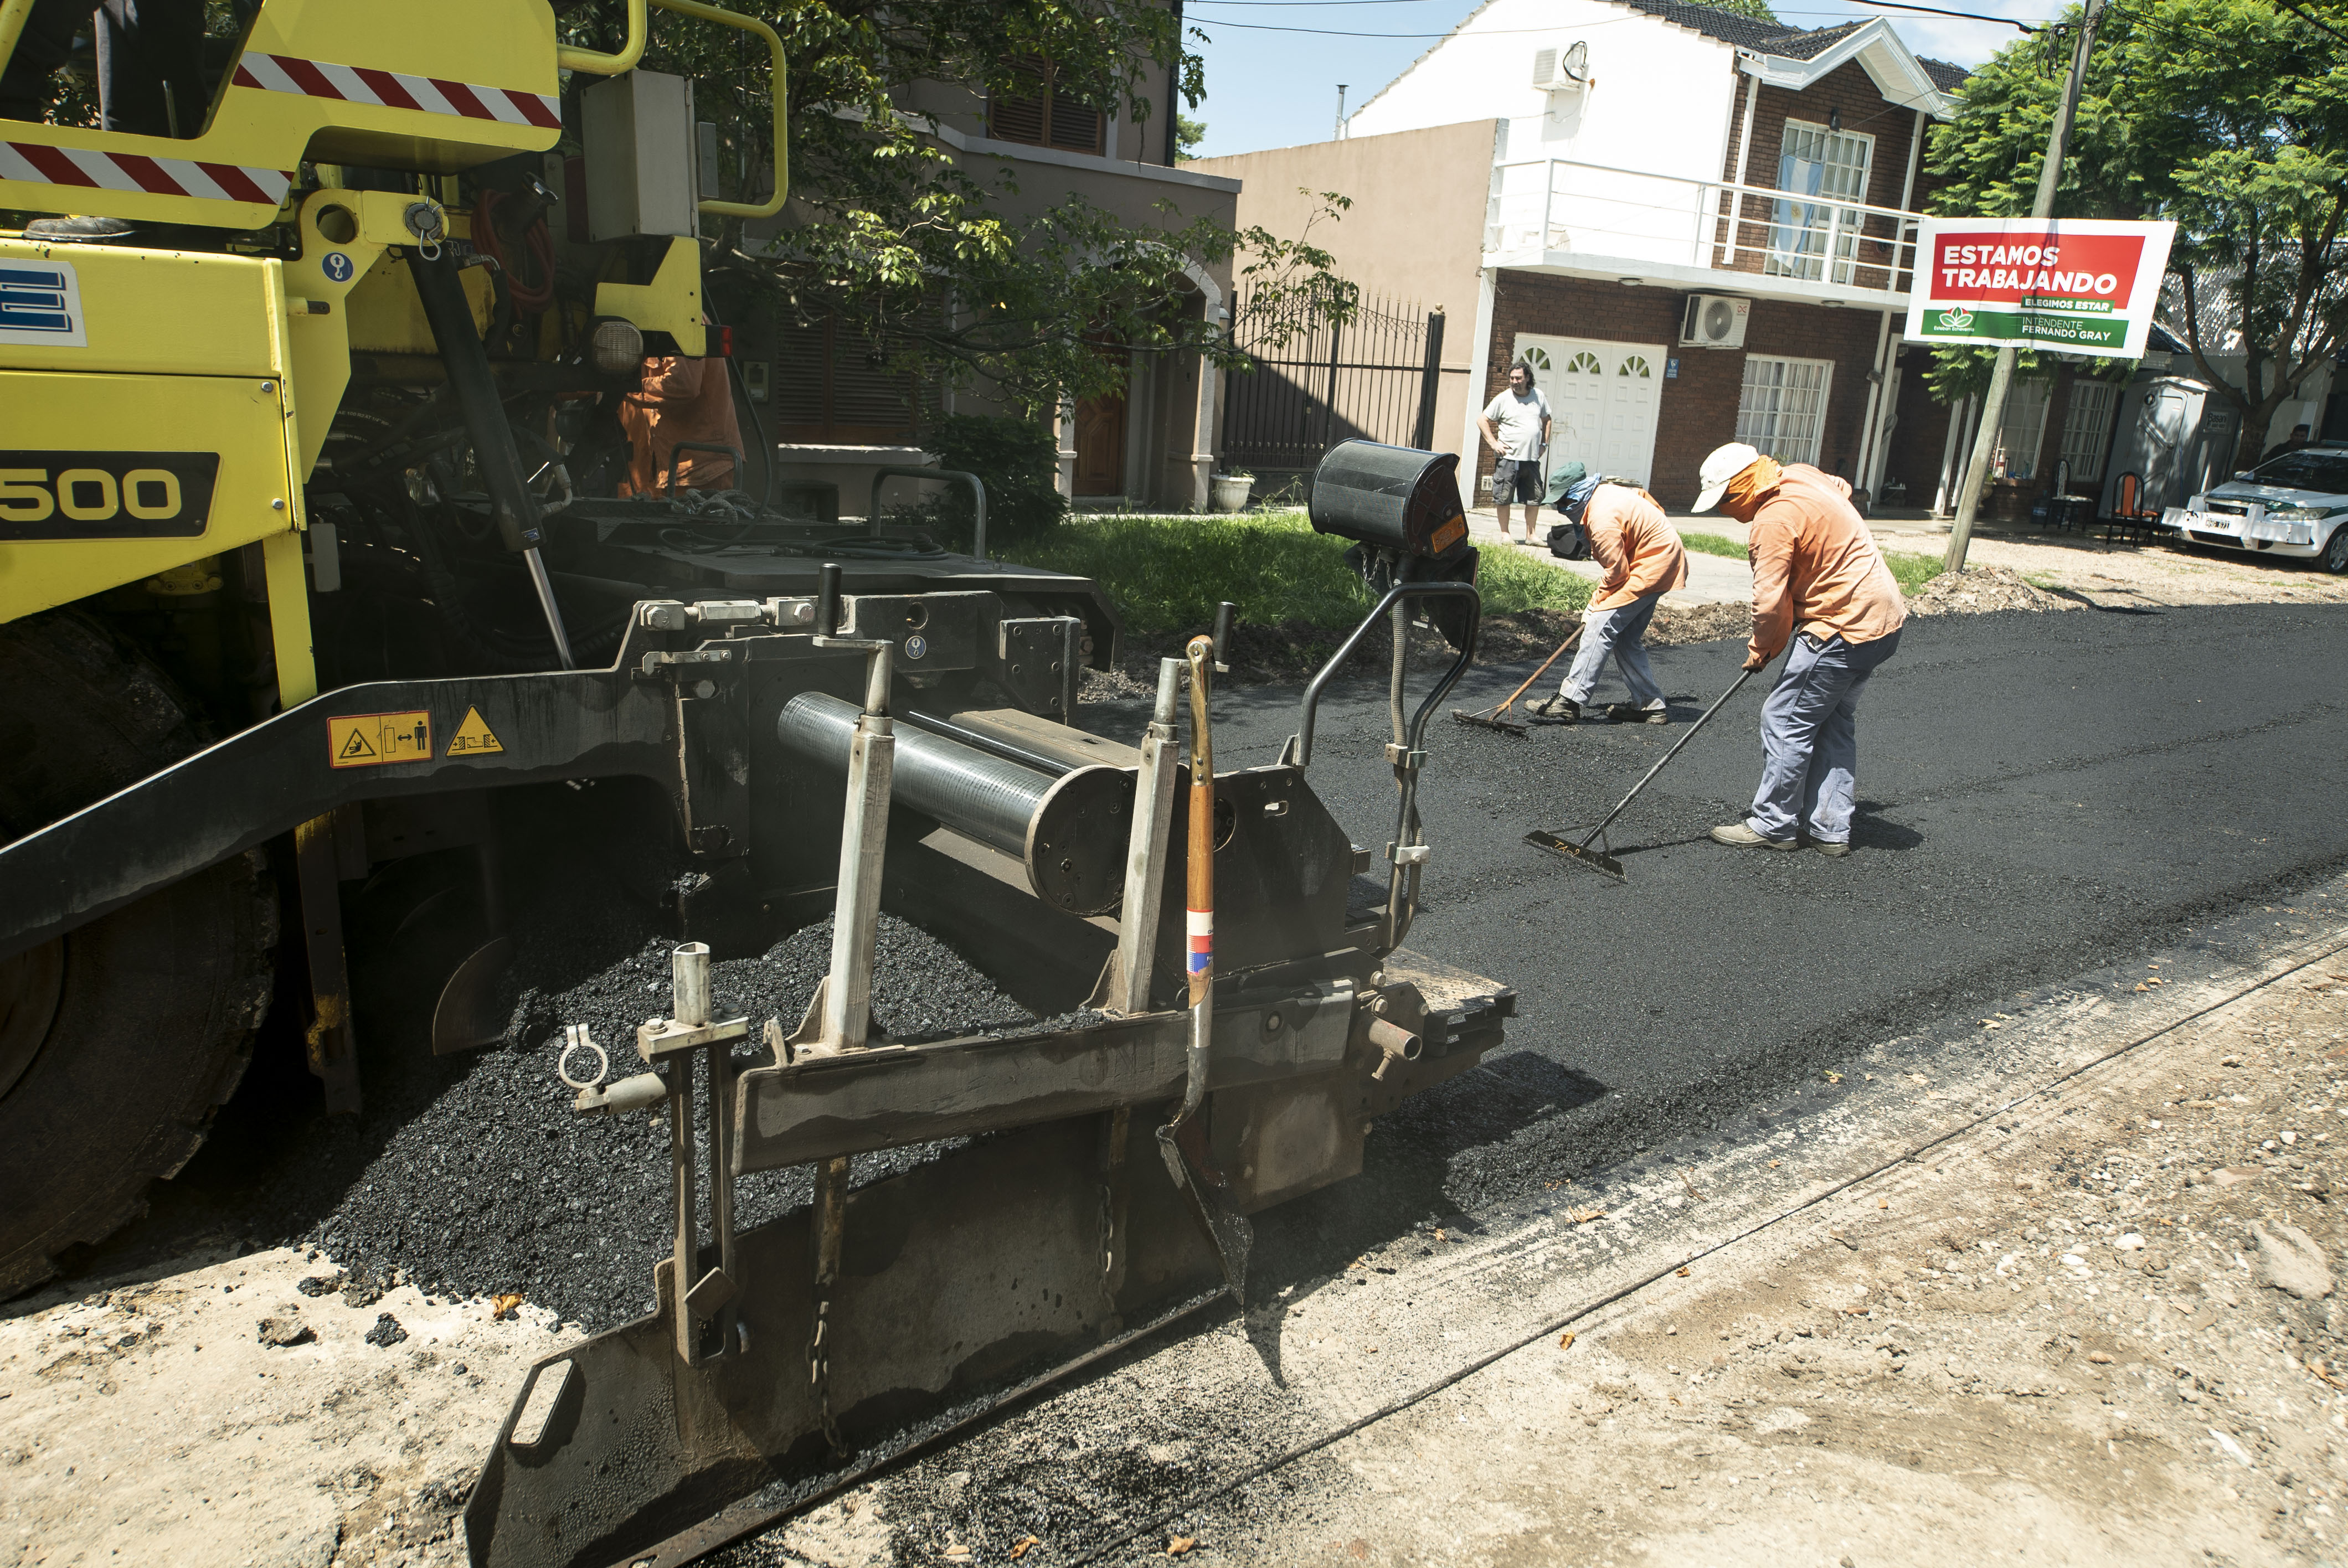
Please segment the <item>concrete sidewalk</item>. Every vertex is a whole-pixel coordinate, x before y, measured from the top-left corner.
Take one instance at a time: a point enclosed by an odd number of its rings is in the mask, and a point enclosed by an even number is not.
[[[1976,532],[1968,553],[1968,567],[2006,567],[2047,588],[2111,610],[2206,604],[2348,602],[2348,577],[2329,576],[2315,562],[2265,559],[2161,544],[2104,543],[2096,532],[2047,533],[1994,525]],[[1689,586],[1664,597],[1667,605],[1749,601],[1751,574],[1745,560],[1691,551]],[[1869,528],[1884,551],[1941,558],[1949,545],[1946,527],[1919,514],[1870,519]],[[1504,545],[1491,507],[1469,512],[1471,533],[1480,546],[1519,552],[1595,582],[1603,574],[1593,561],[1567,562],[1522,542],[1522,518],[1516,521],[1516,542]],[[1747,526],[1720,515],[1672,514],[1669,520],[1684,534],[1707,533],[1745,545]],[[1535,536],[1545,540],[1558,516],[1545,507]]]

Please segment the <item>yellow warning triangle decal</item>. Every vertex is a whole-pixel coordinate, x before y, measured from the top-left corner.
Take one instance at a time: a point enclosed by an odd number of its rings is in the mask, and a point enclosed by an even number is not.
[[[350,732],[339,755],[345,759],[373,756],[376,754],[375,748],[367,743],[360,732],[355,727]]]
[[[466,715],[452,737],[446,755],[452,757],[462,755],[500,753],[505,749],[487,725],[476,707],[469,707]]]

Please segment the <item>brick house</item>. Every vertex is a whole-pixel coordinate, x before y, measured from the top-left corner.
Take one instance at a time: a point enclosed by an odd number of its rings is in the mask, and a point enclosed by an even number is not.
[[[1426,300],[1461,326],[1437,445],[1476,457],[1471,504],[1488,503],[1492,458],[1477,436],[1475,417],[1520,356],[1534,365],[1559,424],[1551,456],[1643,481],[1674,508],[1693,501],[1702,456],[1730,438],[1838,473],[1874,495],[1890,484],[1913,506],[1928,504],[1946,475],[1950,415],[1923,395],[1924,348],[1901,352],[1915,217],[1931,188],[1922,166],[1927,124],[1951,115],[1964,70],[1916,56],[1884,19],[1806,31],[1673,0],[1489,0],[1347,118],[1342,139],[1186,166],[1243,179],[1237,220],[1293,231],[1298,189],[1344,190],[1355,206],[1334,230],[1313,235],[1365,290]]]

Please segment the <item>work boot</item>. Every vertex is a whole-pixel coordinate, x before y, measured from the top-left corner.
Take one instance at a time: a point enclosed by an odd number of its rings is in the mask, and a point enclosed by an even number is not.
[[[1579,722],[1581,711],[1581,703],[1560,694],[1532,704],[1530,712],[1543,718],[1569,723]]]
[[[1821,855],[1832,857],[1840,857],[1849,854],[1852,847],[1849,841],[1811,840],[1810,846]]]
[[[1651,708],[1643,708],[1632,703],[1614,703],[1606,708],[1607,717],[1612,723],[1662,724],[1667,723],[1667,709],[1660,703]]]
[[[82,215],[60,218],[36,220],[25,225],[24,233],[27,240],[46,240],[67,242],[98,243],[118,241],[130,238],[137,232],[135,227],[127,221],[112,217]]]
[[[1753,830],[1743,822],[1712,827],[1709,836],[1715,842],[1730,846],[1760,848],[1792,852],[1799,847],[1797,840],[1770,838]]]

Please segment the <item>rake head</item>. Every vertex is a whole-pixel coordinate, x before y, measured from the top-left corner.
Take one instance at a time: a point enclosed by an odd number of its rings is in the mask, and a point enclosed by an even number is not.
[[[1501,709],[1473,712],[1452,709],[1453,719],[1465,725],[1481,727],[1520,737],[1529,734],[1528,725],[1502,716],[1506,710],[1504,705]]]
[[[1525,835],[1525,843],[1560,855],[1619,881],[1627,882],[1627,876],[1621,863],[1610,854],[1550,833],[1536,830]]]

